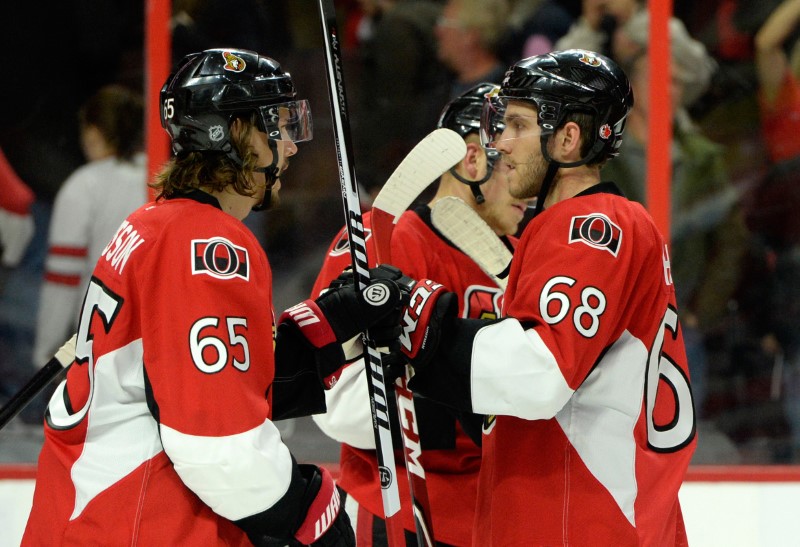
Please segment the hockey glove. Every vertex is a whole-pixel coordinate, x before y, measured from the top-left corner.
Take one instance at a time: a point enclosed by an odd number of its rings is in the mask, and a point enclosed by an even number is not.
[[[354,532],[348,516],[344,510],[341,493],[328,471],[324,468],[317,467],[309,483],[307,492],[313,492],[316,488],[316,493],[310,501],[305,517],[295,533],[295,539],[302,545],[312,545],[316,547],[355,547],[356,543]],[[301,465],[301,467],[312,468],[316,467],[310,465]]]
[[[397,338],[399,332],[400,314],[408,298],[406,292],[402,291],[395,280],[403,277],[400,271],[394,268],[379,267],[371,270],[372,275],[369,285],[362,291],[356,291],[352,280],[338,278],[334,282],[334,287],[327,290],[315,300],[307,300],[285,311],[278,321],[278,332],[295,329],[315,350],[315,358],[318,375],[327,390],[334,385],[348,361],[360,356],[361,350],[356,337],[365,330],[374,328],[378,336],[376,343],[381,344]]]
[[[404,311],[401,323],[400,351],[406,358],[409,364],[417,370],[424,368],[433,358],[437,351],[444,332],[456,317],[458,313],[458,304],[456,295],[446,290],[442,285],[429,280],[421,280],[416,283],[411,294],[409,303]]]
[[[342,506],[342,494],[329,472],[323,468],[307,464],[294,465],[290,484],[287,493],[270,508],[264,512],[236,521],[235,524],[244,530],[251,542],[258,547],[296,547],[310,545],[317,547],[354,547],[356,544],[354,532],[348,516]]]
[[[388,280],[393,282],[399,287],[401,302],[390,314],[368,326],[370,338],[378,348],[389,347],[397,349],[398,338],[401,332],[400,323],[403,307],[408,304],[411,292],[416,282],[404,274],[397,268],[388,264],[383,264],[370,269],[370,283],[373,284],[381,280]],[[354,281],[352,269],[348,268],[332,281],[328,288],[317,300],[324,299],[330,291],[353,285]],[[363,350],[359,345],[360,350],[356,357],[360,356]],[[363,332],[363,328],[356,333],[359,334]],[[369,290],[368,286],[365,293]]]

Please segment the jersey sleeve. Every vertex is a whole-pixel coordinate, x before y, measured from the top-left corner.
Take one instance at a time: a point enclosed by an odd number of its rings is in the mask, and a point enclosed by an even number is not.
[[[360,358],[345,368],[336,384],[325,393],[327,409],[326,413],[313,415],[312,419],[323,432],[336,441],[361,449],[375,449],[375,443],[369,399],[368,387],[363,358]]]
[[[35,200],[34,192],[27,186],[17,174],[4,154],[0,149],[0,188],[2,188],[2,192],[0,192],[0,208],[18,215],[26,215],[30,213],[30,208]]]

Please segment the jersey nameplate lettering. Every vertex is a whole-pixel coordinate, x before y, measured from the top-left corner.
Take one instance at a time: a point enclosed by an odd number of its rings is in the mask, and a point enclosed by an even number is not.
[[[126,220],[122,224],[112,239],[103,251],[101,257],[105,258],[120,275],[131,255],[144,241],[140,234],[136,231],[130,223]]]

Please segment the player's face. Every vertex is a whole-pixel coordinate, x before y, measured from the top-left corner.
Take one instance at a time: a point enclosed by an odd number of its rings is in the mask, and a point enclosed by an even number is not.
[[[528,200],[536,197],[542,184],[548,165],[541,152],[540,137],[541,131],[537,121],[537,113],[534,107],[520,101],[511,101],[507,107],[503,121],[505,127],[497,138],[495,146],[502,156],[498,162],[497,169],[508,178],[509,193],[515,198]]]
[[[281,185],[280,175],[289,167],[289,158],[298,152],[297,145],[289,139],[273,141],[277,148],[278,159],[277,164],[278,174],[278,178],[271,188],[267,189],[267,182],[266,175],[261,173],[253,173],[254,181],[259,190],[256,193],[253,197],[256,204],[262,203],[267,191],[271,192],[271,197],[270,206],[273,207],[279,203],[279,192]],[[262,167],[271,165],[273,161],[273,151],[270,147],[268,138],[266,133],[255,130],[251,134],[251,144],[257,155],[258,160],[257,165]]]
[[[522,221],[528,204],[527,200],[516,198],[510,194],[509,179],[505,173],[498,172],[501,166],[497,167],[491,178],[480,187],[485,199],[484,203],[476,208],[478,213],[497,235],[515,235],[518,231],[520,222]],[[502,162],[501,158],[497,163]]]

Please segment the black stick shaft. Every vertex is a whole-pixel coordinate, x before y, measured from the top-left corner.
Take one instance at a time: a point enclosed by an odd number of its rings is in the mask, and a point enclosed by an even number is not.
[[[54,356],[51,360],[33,376],[0,410],[0,430],[16,416],[49,384],[65,369],[62,365]]]

